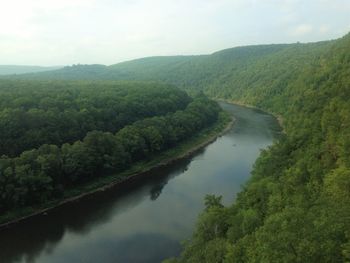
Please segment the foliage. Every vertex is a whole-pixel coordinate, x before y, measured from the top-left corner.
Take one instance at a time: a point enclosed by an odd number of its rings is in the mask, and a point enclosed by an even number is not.
[[[345,262],[349,262],[350,196],[350,57],[350,34],[343,38],[329,43],[312,44],[296,46],[294,50],[284,51],[280,54],[269,58],[265,65],[258,61],[234,80],[239,86],[231,85],[226,94],[225,88],[211,87],[209,91],[217,95],[256,105],[270,111],[277,112],[283,116],[286,135],[272,146],[263,152],[256,162],[249,182],[238,196],[234,204],[228,207],[216,206],[205,210],[198,220],[195,232],[191,240],[186,243],[182,255],[177,259],[173,259],[169,262]],[[216,200],[212,197],[210,203]]]
[[[154,155],[172,147],[192,136],[204,128],[216,122],[221,110],[217,103],[209,99],[200,93],[185,109],[159,116],[142,119],[124,127],[115,133],[99,131],[91,131],[82,139],[70,144],[65,142],[62,146],[45,144],[36,149],[24,151],[17,157],[10,158],[5,156],[0,158],[0,214],[5,213],[17,208],[40,205],[62,196],[66,190],[85,182],[112,172],[114,173],[124,171],[137,161],[151,159]],[[179,102],[181,107],[183,102]]]
[[[126,125],[147,117],[158,116],[184,109],[191,100],[186,93],[168,85],[154,83],[108,82],[93,82],[77,81],[73,82],[61,81],[28,81],[0,80],[0,155],[5,154],[12,157],[18,155],[25,150],[39,147],[44,144],[51,144],[60,145],[83,139],[87,132],[95,130],[108,131],[114,133]]]

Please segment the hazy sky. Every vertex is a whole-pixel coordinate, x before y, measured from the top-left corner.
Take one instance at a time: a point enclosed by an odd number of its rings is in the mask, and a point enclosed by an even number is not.
[[[140,57],[155,55],[202,54],[240,45],[275,43],[306,42],[338,38],[350,31],[350,0],[0,0],[0,64],[59,65],[82,63],[87,64],[95,63],[109,64]]]

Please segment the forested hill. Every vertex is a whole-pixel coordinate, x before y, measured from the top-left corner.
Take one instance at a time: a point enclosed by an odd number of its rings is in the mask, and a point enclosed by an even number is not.
[[[224,81],[228,78],[233,77],[245,72],[247,68],[255,66],[260,61],[265,61],[275,57],[284,56],[284,54],[297,53],[305,47],[312,51],[316,47],[321,47],[326,46],[328,42],[324,42],[313,44],[291,44],[269,45],[262,45],[232,48],[214,53],[210,55],[190,56],[151,57],[134,60],[109,66],[99,65],[75,65],[54,71],[32,74],[27,74],[16,77],[24,78],[47,79],[88,79],[119,80],[159,80],[176,85],[182,88],[189,89],[206,89]]]
[[[336,41],[320,44],[295,46],[281,56],[273,55],[268,60],[259,63],[234,78],[228,78],[223,88],[212,86],[210,90],[215,95],[230,98],[255,105],[271,111],[277,112],[283,116],[286,135],[267,150],[263,151],[254,166],[252,178],[239,195],[233,205],[225,208],[220,201],[220,197],[208,196],[205,201],[206,208],[200,217],[193,238],[186,243],[184,251],[179,259],[168,260],[171,262],[350,262],[350,34]]]

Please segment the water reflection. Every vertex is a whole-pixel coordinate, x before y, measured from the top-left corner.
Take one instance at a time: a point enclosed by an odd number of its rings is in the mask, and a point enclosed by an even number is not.
[[[6,229],[0,230],[0,262],[15,262],[19,261],[30,262],[35,262],[34,260],[41,251],[45,251],[48,253],[53,250],[56,243],[62,240],[65,232],[70,232],[82,235],[88,234],[95,226],[109,221],[111,217],[126,212],[131,209],[147,196],[152,200],[156,200],[161,193],[163,188],[171,178],[180,174],[187,169],[190,159],[180,160],[164,168],[155,170],[150,173],[145,173],[144,179],[138,180],[121,186],[117,186],[113,189],[70,203],[55,209],[44,215],[37,216],[17,225]],[[201,155],[205,151],[200,149],[196,154]]]
[[[158,262],[167,257],[177,255],[180,250],[179,242],[190,235],[197,217],[203,206],[203,199],[206,193],[221,194],[226,205],[231,202],[243,183],[249,178],[249,173],[260,149],[264,148],[271,143],[278,129],[274,118],[262,112],[223,103],[222,107],[232,112],[237,117],[237,122],[231,131],[191,158],[177,162],[170,166],[150,172],[141,180],[126,184],[50,211],[47,216],[38,216],[14,227],[0,231],[0,262],[153,262]]]

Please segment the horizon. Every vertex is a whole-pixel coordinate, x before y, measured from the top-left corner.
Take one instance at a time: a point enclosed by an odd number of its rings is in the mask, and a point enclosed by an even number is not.
[[[143,57],[139,57],[125,60],[110,64],[92,63],[77,63],[57,65],[49,65],[27,64],[0,64],[0,66],[17,67],[15,66],[22,67],[20,66],[27,67],[41,67],[45,68],[64,67],[68,67],[80,65],[95,65],[110,66],[118,64],[146,58],[167,57],[191,56],[200,56],[211,55],[218,52],[226,50],[244,47],[257,46],[280,45],[306,44],[318,43],[321,42],[334,41],[343,37],[349,34],[350,34],[350,31],[336,38],[320,40],[313,41],[307,42],[303,42],[281,43],[277,43],[255,44],[239,45],[237,46],[224,48],[219,50],[214,51],[210,53],[196,54],[191,54],[185,55],[181,54],[169,55],[152,55]]]
[[[350,9],[350,2],[345,0],[312,0],[306,3],[300,0],[268,0],[264,1],[254,0],[185,1],[155,0],[114,1],[108,0],[54,0],[50,1],[38,0],[25,1],[21,0],[8,1],[4,2],[0,11],[0,57],[1,65],[54,66],[63,66],[75,64],[95,64],[110,65],[145,57],[155,56],[200,55],[213,53],[220,50],[242,46],[293,43],[301,42],[305,43],[322,41],[340,38],[350,31],[350,23],[348,16]]]

